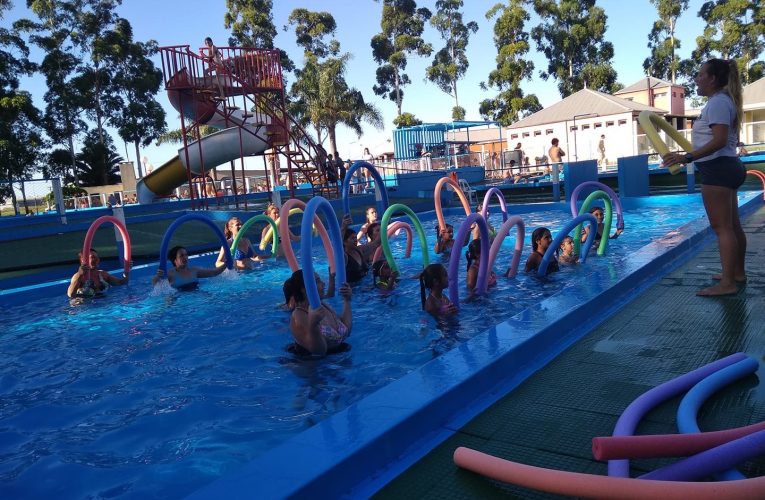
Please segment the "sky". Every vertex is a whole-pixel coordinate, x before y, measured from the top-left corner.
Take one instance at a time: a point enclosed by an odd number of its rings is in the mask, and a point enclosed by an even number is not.
[[[342,158],[358,159],[366,146],[374,155],[392,150],[392,122],[396,115],[395,103],[374,94],[376,64],[372,58],[370,40],[380,29],[381,2],[369,0],[274,0],[273,19],[278,31],[274,45],[285,50],[298,67],[303,65],[302,50],[296,46],[294,32],[283,29],[292,10],[300,7],[315,11],[328,10],[338,23],[336,37],[343,52],[350,52],[353,56],[348,65],[346,79],[350,86],[362,92],[366,101],[376,106],[383,116],[384,131],[365,124],[362,138],[341,126],[338,130],[338,152]],[[229,32],[224,26],[225,0],[124,0],[117,13],[131,22],[137,42],[153,39],[161,46],[189,44],[194,51],[202,46],[205,37],[210,35],[218,46],[226,46]],[[629,85],[644,77],[642,62],[649,54],[646,41],[657,12],[649,0],[601,0],[597,3],[608,15],[606,40],[614,44],[615,55],[613,61],[620,84]],[[493,42],[493,22],[484,17],[497,0],[465,0],[463,22],[476,21],[480,28],[471,38],[466,52],[470,63],[466,76],[458,83],[460,105],[466,108],[466,120],[481,120],[478,110],[480,101],[495,95],[494,90],[482,91],[479,85],[496,66],[496,49]],[[433,59],[413,56],[409,60],[407,71],[412,83],[404,88],[403,110],[411,113],[424,122],[450,122],[454,100],[425,79],[425,69]],[[535,93],[544,107],[561,100],[554,80],[543,81],[537,74],[546,67],[546,60],[532,42],[528,57],[535,62],[535,78],[522,84],[524,93]],[[689,8],[678,21],[677,36],[681,43],[680,57],[688,57],[704,27],[697,14],[704,0],[691,0]],[[177,154],[177,145],[151,146],[140,151],[156,167]],[[44,78],[39,76],[22,80],[22,87],[32,93],[39,108],[43,109]],[[178,114],[170,105],[163,90],[156,97],[166,110],[168,129],[180,128]],[[15,0],[15,8],[0,21],[6,26],[26,13],[25,0]],[[112,133],[120,154],[134,162],[134,147],[123,143],[116,133]],[[437,51],[444,45],[436,31],[428,25],[424,37]],[[435,12],[435,0],[424,0],[417,3]],[[531,11],[527,31],[539,23],[538,17]],[[33,49],[31,59],[40,61],[40,52]],[[158,55],[154,64],[161,67]]]

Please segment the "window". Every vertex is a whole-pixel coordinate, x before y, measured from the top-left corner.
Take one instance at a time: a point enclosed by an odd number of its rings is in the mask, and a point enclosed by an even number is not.
[[[528,132],[523,132],[522,135],[523,138],[526,138],[530,136],[530,133]]]
[[[534,136],[537,137],[535,136],[540,136],[542,134],[541,130],[538,130],[534,131]]]
[[[684,92],[681,92],[680,95],[681,98],[684,98]]]
[[[617,121],[619,126],[628,124],[626,119],[621,119]]]
[[[510,137],[512,141],[512,139],[516,139],[518,138],[518,134],[511,134],[511,136]]]
[[[602,126],[602,122],[599,122],[594,124],[594,128],[601,128]]]
[[[668,93],[666,92],[660,92],[655,94],[654,93],[654,97],[660,98],[667,97]]]
[[[606,127],[609,127],[614,126],[614,121],[607,121],[606,123]]]
[[[673,98],[677,96],[677,93],[673,91],[672,94],[672,96]]]
[[[545,134],[548,135],[552,135],[554,133],[553,129],[546,129]]]
[[[578,130],[578,127],[576,126],[571,126],[570,129],[570,131],[574,131]]]
[[[586,130],[590,128],[590,125],[588,124],[583,124],[582,126],[582,130]]]
[[[625,99],[629,101],[633,101],[634,99],[634,97],[626,97]]]

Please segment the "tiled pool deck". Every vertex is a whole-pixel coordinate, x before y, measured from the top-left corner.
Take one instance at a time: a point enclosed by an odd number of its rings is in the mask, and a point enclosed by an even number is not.
[[[696,290],[710,283],[710,275],[720,269],[716,243],[712,238],[698,254],[655,284],[489,408],[455,431],[453,435],[378,491],[374,497],[381,499],[422,498],[561,498],[556,496],[502,484],[456,467],[452,460],[453,450],[462,445],[506,459],[541,467],[603,475],[607,473],[606,464],[592,459],[591,437],[610,435],[620,414],[639,395],[668,380],[732,353],[743,352],[760,361],[761,377],[765,347],[765,206],[745,218],[744,227],[748,237],[747,266],[749,282],[737,295],[723,298],[695,297]],[[750,376],[717,393],[701,408],[698,421],[702,430],[715,430],[746,425],[765,420],[765,384]],[[650,411],[637,429],[637,434],[677,433],[675,414],[680,397]],[[749,477],[765,475],[765,456],[745,464],[739,469]],[[633,460],[632,476],[672,460]]]

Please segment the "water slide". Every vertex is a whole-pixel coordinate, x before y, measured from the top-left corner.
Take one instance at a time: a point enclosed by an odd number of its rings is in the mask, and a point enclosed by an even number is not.
[[[168,97],[174,108],[182,112],[188,118],[221,130],[188,145],[188,165],[192,174],[201,175],[204,160],[204,171],[208,172],[219,165],[238,159],[240,155],[247,156],[261,153],[270,147],[262,138],[267,137],[266,128],[270,122],[270,117],[263,113],[247,112],[237,109],[226,108],[223,103],[217,103],[203,93],[193,92],[193,88],[204,87],[200,82],[194,82],[191,92],[187,90],[168,90]],[[186,167],[186,152],[180,147],[178,155],[153,170],[151,174],[146,175],[137,182],[136,190],[139,203],[143,204],[155,202],[157,198],[169,195],[176,188],[188,182]],[[182,78],[183,83],[189,83],[189,79],[182,70],[175,78]],[[233,88],[227,87],[227,93]]]

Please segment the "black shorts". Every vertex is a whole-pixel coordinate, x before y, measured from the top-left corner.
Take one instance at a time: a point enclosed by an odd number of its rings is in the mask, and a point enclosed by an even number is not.
[[[743,164],[738,157],[722,156],[706,161],[699,161],[694,163],[701,176],[701,184],[705,185],[720,186],[732,189],[737,189],[744,183],[746,176],[746,170]]]

